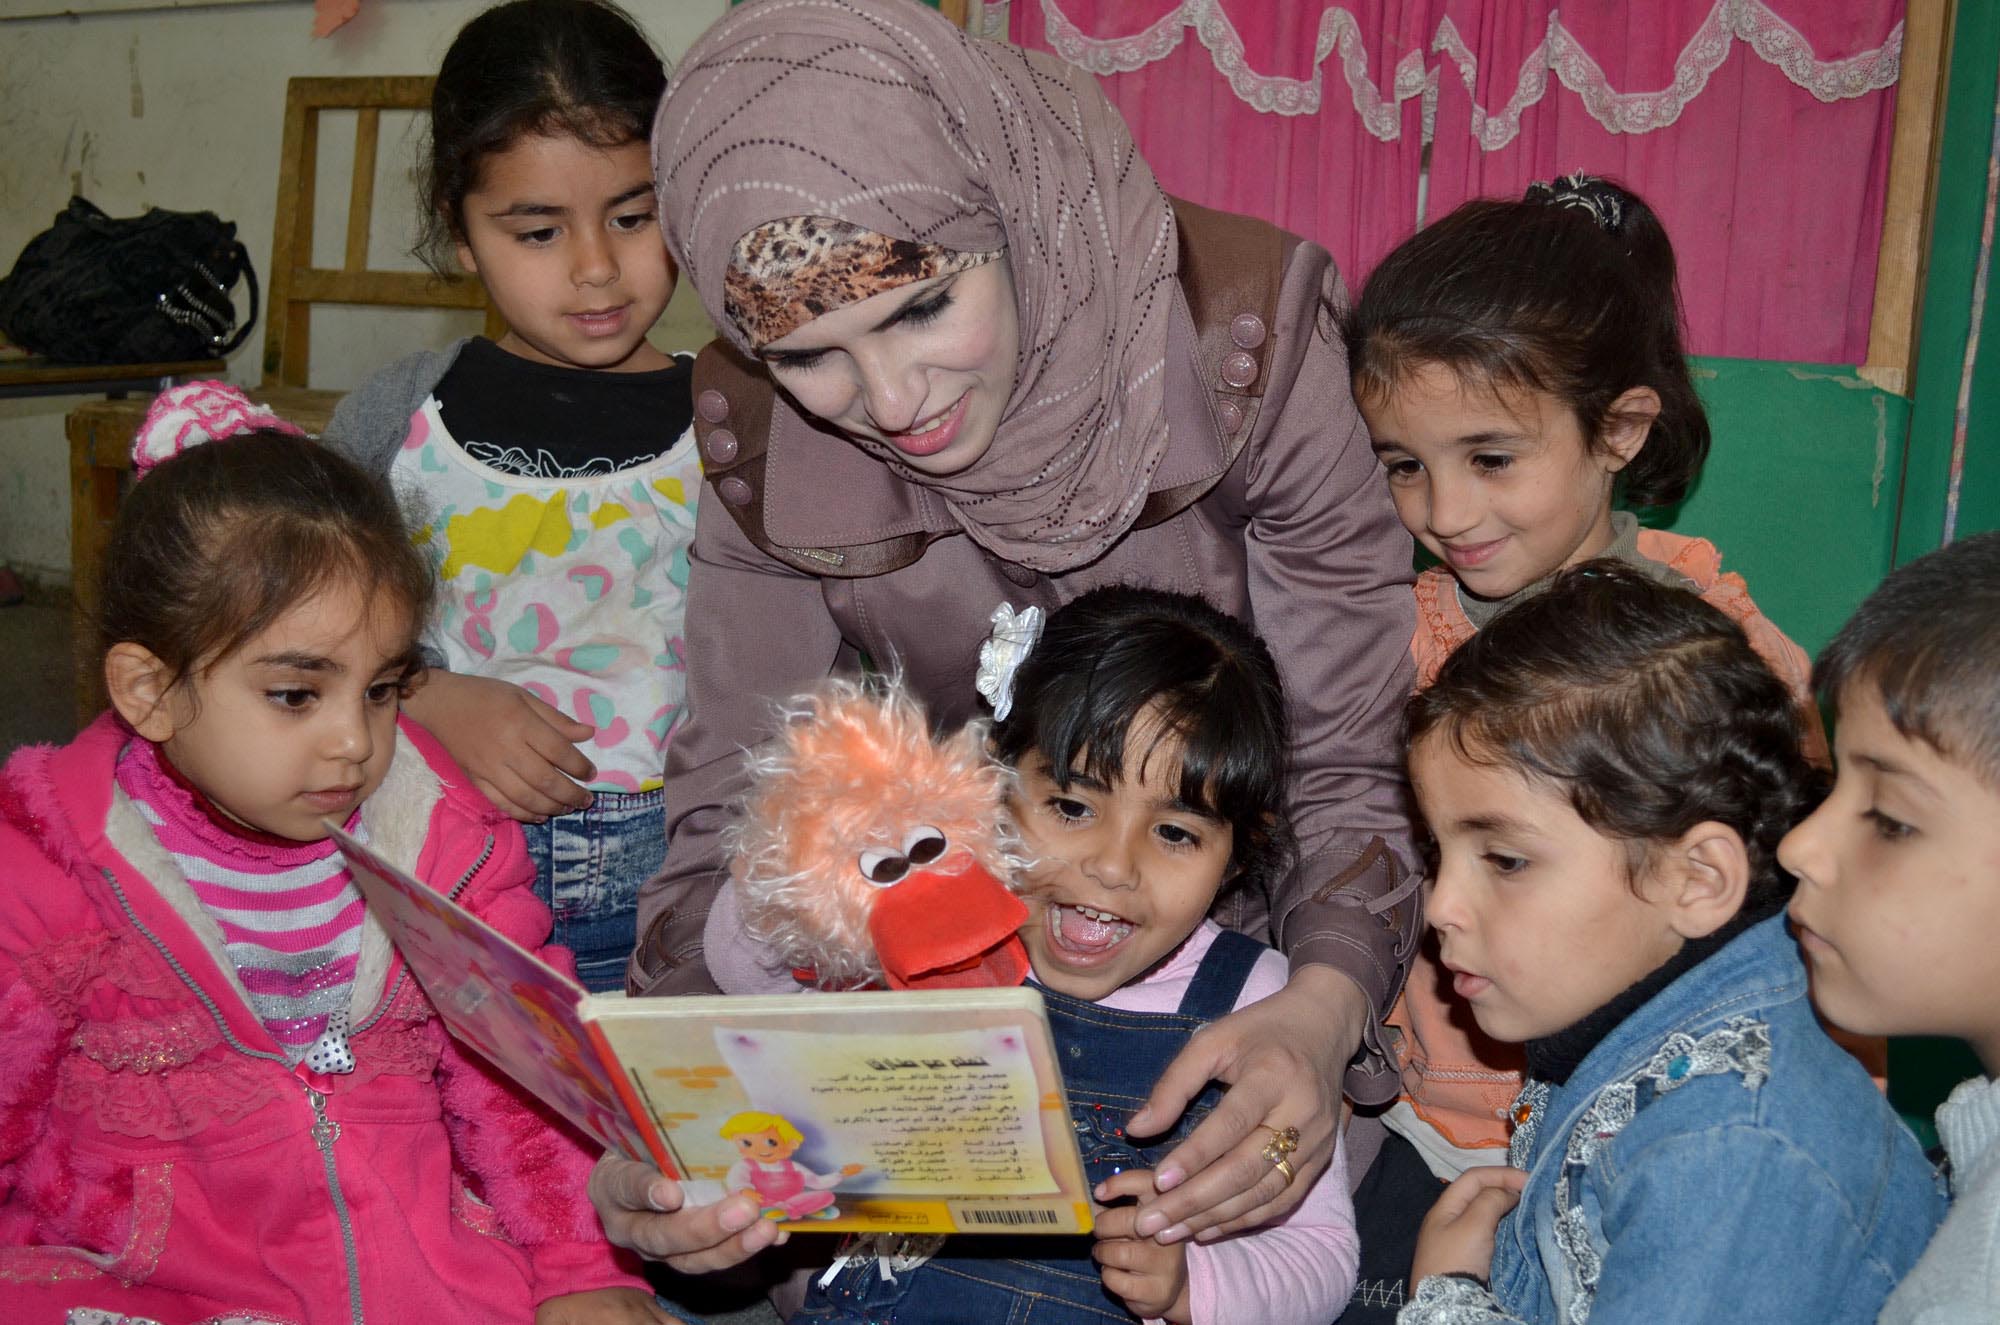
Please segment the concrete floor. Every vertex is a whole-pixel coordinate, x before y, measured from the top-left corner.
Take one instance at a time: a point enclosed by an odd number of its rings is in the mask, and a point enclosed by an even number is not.
[[[0,608],[0,682],[6,697],[0,701],[0,757],[27,743],[68,741],[75,733],[71,606],[66,591],[58,596],[31,588],[27,602]]]

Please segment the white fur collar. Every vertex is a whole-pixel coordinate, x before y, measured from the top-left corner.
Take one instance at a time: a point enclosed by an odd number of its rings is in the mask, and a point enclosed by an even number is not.
[[[104,837],[146,880],[203,944],[236,997],[248,1008],[250,1000],[226,948],[220,927],[203,907],[173,859],[129,797],[114,782]],[[371,844],[387,858],[406,869],[413,868],[427,838],[432,814],[444,791],[441,780],[413,744],[399,730],[395,754],[381,786],[362,807],[362,822]],[[357,1029],[375,1012],[383,993],[393,948],[386,932],[371,913],[363,918],[361,946],[350,1001],[350,1020]]]

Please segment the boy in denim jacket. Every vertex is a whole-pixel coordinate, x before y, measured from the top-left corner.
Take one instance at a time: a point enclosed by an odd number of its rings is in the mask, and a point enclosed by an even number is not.
[[[1891,1296],[1879,1320],[1900,1325],[1953,1325],[2000,1320],[2000,1025],[2000,649],[2000,533],[1959,542],[1896,571],[1868,598],[1818,661],[1814,679],[1823,698],[1837,708],[1837,783],[1826,803],[1783,841],[1779,858],[1800,882],[1790,912],[1812,975],[1812,996],[1830,1023],[1871,1034],[1957,1036],[1970,1042],[1987,1074],[1962,1083],[1938,1112],[1937,1123],[1949,1160],[1952,1210],[1916,1267]]]
[[[1606,560],[1564,572],[1547,591],[1503,613],[1446,662],[1435,685],[1410,701],[1411,779],[1437,849],[1426,919],[1439,933],[1442,968],[1487,1035],[1524,1045],[1527,1079],[1513,1106],[1509,1166],[1473,1168],[1444,1191],[1420,1235],[1403,1325],[1755,1321],[1762,1325],[1866,1325],[1916,1259],[1943,1211],[1929,1165],[1861,1067],[1826,1036],[1812,1013],[1804,967],[1782,915],[1794,883],[1775,858],[1779,841],[1819,799],[1824,780],[1802,752],[1793,699],[1732,622],[1693,594]]]

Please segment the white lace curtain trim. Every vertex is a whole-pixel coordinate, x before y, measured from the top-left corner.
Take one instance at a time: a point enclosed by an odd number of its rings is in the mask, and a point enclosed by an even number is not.
[[[1834,102],[1893,86],[1898,77],[1904,28],[1899,20],[1880,47],[1836,60],[1820,60],[1803,34],[1758,0],[1718,0],[1676,59],[1672,84],[1660,90],[1621,92],[1611,87],[1606,73],[1552,10],[1543,41],[1523,59],[1512,95],[1498,111],[1479,104],[1476,96],[1478,61],[1449,17],[1441,20],[1428,49],[1446,57],[1473,98],[1471,130],[1483,151],[1498,150],[1518,136],[1522,112],[1546,96],[1550,71],[1580,98],[1586,111],[1612,133],[1646,133],[1671,125],[1705,86],[1739,40],[1820,101]],[[1323,100],[1322,64],[1337,53],[1357,113],[1370,134],[1385,142],[1401,138],[1402,102],[1421,96],[1423,141],[1433,139],[1440,64],[1426,64],[1422,50],[1407,51],[1391,71],[1386,91],[1370,75],[1359,22],[1349,11],[1331,7],[1320,17],[1310,77],[1302,79],[1260,74],[1249,66],[1241,37],[1217,0],[1187,0],[1142,31],[1119,37],[1090,37],[1062,14],[1058,0],[1040,0],[1050,46],[1065,59],[1100,75],[1129,72],[1172,54],[1191,28],[1237,96],[1258,111],[1286,115],[1316,114]],[[985,35],[1005,37],[1009,4],[987,1],[982,16]]]

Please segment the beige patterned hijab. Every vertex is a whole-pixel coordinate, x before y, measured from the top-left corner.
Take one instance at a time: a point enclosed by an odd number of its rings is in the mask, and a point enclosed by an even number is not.
[[[747,232],[792,217],[830,218],[894,239],[966,256],[1006,250],[1016,283],[1020,335],[1015,388],[989,453],[961,474],[940,478],[909,471],[886,446],[858,442],[906,480],[936,491],[971,538],[1006,560],[1048,573],[1072,569],[1097,559],[1132,526],[1167,446],[1162,367],[1178,263],[1174,217],[1150,170],[1090,76],[1040,54],[969,38],[934,12],[904,0],[754,0],[719,20],[686,54],[657,113],[652,146],[661,215],[670,247],[716,325],[746,350],[756,334],[731,315],[747,306],[728,290],[732,255]]]

